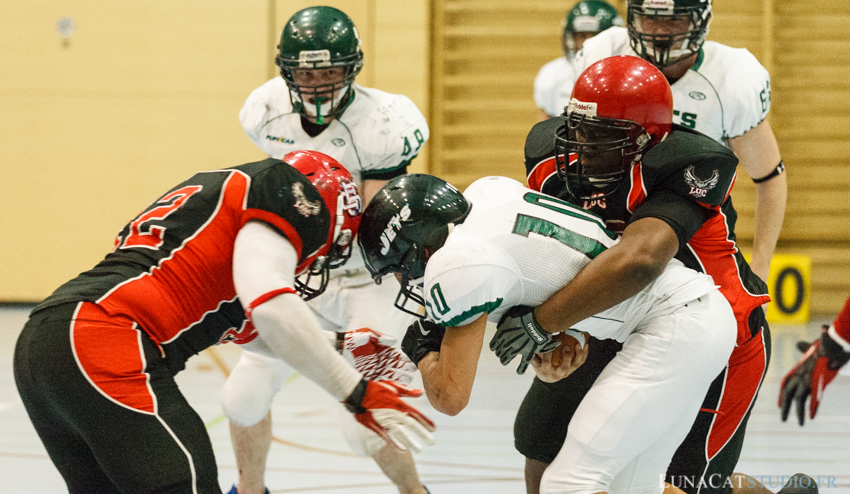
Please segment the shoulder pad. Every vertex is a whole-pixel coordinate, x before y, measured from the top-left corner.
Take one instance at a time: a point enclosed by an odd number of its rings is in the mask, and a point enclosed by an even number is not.
[[[530,173],[539,162],[548,158],[554,156],[555,146],[555,141],[554,136],[557,129],[562,125],[563,121],[560,117],[553,117],[549,119],[538,123],[533,126],[526,139],[525,146],[525,160],[526,172]]]
[[[470,323],[484,313],[491,313],[501,306],[505,296],[519,280],[501,253],[485,244],[466,237],[455,235],[429,259],[426,268],[424,284],[424,294],[427,312],[430,317],[442,325],[449,327],[462,326]]]
[[[700,133],[674,125],[673,130],[666,140],[653,147],[643,158],[641,171],[648,194],[655,190],[667,190],[707,205],[719,206],[727,198],[736,177],[736,169],[738,161],[733,152],[714,140]]]
[[[362,109],[363,114],[344,114],[342,119],[351,130],[357,150],[363,164],[363,178],[367,179],[408,165],[411,160],[416,157],[429,137],[429,130],[426,120],[413,101],[403,95],[397,95],[364,88],[361,96],[367,95],[371,107]]]

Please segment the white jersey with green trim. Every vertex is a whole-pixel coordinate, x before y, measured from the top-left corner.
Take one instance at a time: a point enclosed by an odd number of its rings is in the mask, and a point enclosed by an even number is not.
[[[571,90],[577,75],[571,63],[564,55],[545,64],[539,71],[534,80],[534,88],[533,95],[536,106],[550,116],[560,116],[570,101]]]
[[[358,186],[366,179],[382,177],[408,165],[417,155],[429,137],[429,129],[425,118],[413,102],[407,97],[353,84],[354,100],[339,118],[334,119],[319,135],[312,137],[302,129],[300,113],[294,112],[287,85],[281,77],[275,77],[253,91],[244,104],[239,115],[242,127],[251,140],[271,157],[279,159],[291,151],[310,150],[322,152],[334,158],[346,167]]]
[[[604,222],[596,216],[556,198],[528,189],[515,180],[503,177],[486,177],[473,183],[463,194],[472,205],[468,218],[450,232],[446,243],[428,260],[423,285],[428,316],[444,326],[453,327],[469,324],[485,313],[490,321],[498,322],[507,310],[518,305],[537,306],[565,285],[595,257],[618,242],[616,235],[604,228]],[[680,262],[672,260],[660,277],[635,296],[604,312],[580,322],[574,328],[601,339],[612,338],[622,341],[650,315],[672,310],[715,289],[715,285],[710,277],[684,267]]]
[[[734,48],[711,41],[705,41],[695,64],[686,74],[671,85],[674,103],[674,113],[673,122],[698,131],[724,144],[731,138],[738,137],[759,124],[766,118],[770,108],[770,78],[768,72],[748,50]],[[586,41],[573,62],[573,70],[576,77],[592,64],[604,58],[619,55],[637,56],[630,46],[627,28],[613,27]],[[564,83],[557,91],[571,93],[574,80]]]

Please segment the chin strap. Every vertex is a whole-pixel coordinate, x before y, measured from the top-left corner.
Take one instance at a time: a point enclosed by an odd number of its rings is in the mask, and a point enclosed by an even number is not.
[[[757,184],[760,184],[765,182],[776,177],[785,172],[785,166],[782,160],[779,163],[773,171],[767,175],[761,178],[753,178],[752,181]]]

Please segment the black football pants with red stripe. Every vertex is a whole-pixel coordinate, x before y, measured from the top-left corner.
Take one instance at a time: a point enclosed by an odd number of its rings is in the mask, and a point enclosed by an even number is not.
[[[221,493],[212,446],[201,419],[182,395],[157,346],[126,317],[110,318],[93,303],[63,304],[32,314],[18,339],[14,359],[14,373],[17,386],[28,414],[51,459],[66,482],[70,493]]]
[[[761,308],[756,308],[751,314],[748,322],[753,338],[735,348],[726,369],[713,381],[706,395],[700,412],[687,437],[675,454],[667,471],[667,482],[690,494],[730,494],[732,487],[730,478],[740,457],[747,421],[766,372],[771,350],[769,328]],[[519,409],[514,426],[515,448],[527,458],[547,463],[552,462],[564,444],[569,424],[579,404],[603,369],[614,357],[622,346],[616,341],[591,338],[587,360],[573,374],[558,382],[549,384],[535,378]]]

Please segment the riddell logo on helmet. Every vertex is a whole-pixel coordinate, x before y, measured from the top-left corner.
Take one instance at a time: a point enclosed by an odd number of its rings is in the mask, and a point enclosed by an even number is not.
[[[392,216],[380,238],[382,244],[381,253],[382,255],[386,255],[389,251],[391,243],[397,237],[397,230],[400,230],[401,226],[401,221],[407,220],[410,216],[411,212],[408,204],[405,204],[401,210],[396,214]]]
[[[568,114],[572,113],[576,113],[585,115],[591,117],[597,117],[597,103],[587,102],[581,102],[574,98],[571,99],[567,109]]]
[[[326,49],[322,50],[304,50],[299,52],[299,65],[303,67],[309,67],[326,65],[330,65],[331,56],[329,50]]]
[[[643,5],[643,9],[662,10],[667,10],[672,11],[675,7],[675,0],[644,0]]]

